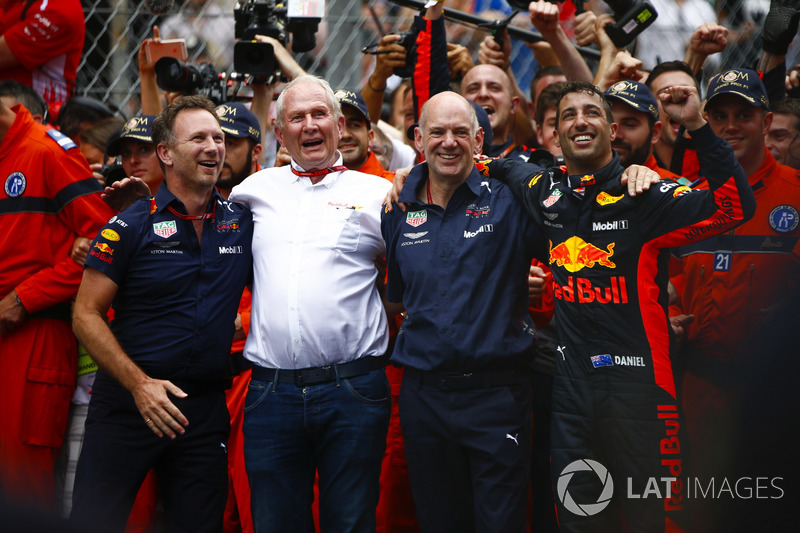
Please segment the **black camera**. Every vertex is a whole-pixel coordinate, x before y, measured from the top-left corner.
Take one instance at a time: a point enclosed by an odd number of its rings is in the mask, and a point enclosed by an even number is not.
[[[414,73],[414,67],[416,63],[416,40],[418,32],[413,30],[411,30],[398,34],[402,37],[397,43],[405,48],[406,52],[406,64],[402,67],[398,67],[394,69],[394,74],[402,78],[411,78]]]
[[[111,163],[103,165],[98,172],[104,177],[105,186],[110,186],[114,183],[128,177],[122,165],[119,156]]]
[[[234,66],[235,70],[253,75],[269,75],[277,70],[273,47],[268,43],[254,42],[255,35],[264,35],[274,38],[286,46],[289,40],[289,34],[292,34],[292,50],[299,53],[311,51],[316,45],[315,35],[324,9],[324,1],[308,1],[300,3],[296,0],[290,0],[279,7],[275,1],[239,0],[234,8],[235,30],[235,38],[242,40],[234,45]],[[318,11],[319,16],[307,16]]]
[[[196,65],[187,63],[171,57],[163,57],[157,61],[155,65],[156,79],[158,86],[166,91],[181,92],[185,94],[198,94],[206,96],[217,104],[225,103],[226,99],[227,86],[210,63],[203,63]]]
[[[607,34],[617,48],[623,48],[629,44],[657,19],[657,13],[654,7],[650,2],[633,0],[606,0],[607,4],[613,9],[616,23],[607,25],[605,29]]]

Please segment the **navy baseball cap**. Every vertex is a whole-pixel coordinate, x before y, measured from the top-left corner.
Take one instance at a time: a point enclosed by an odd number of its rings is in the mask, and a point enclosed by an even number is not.
[[[250,137],[258,143],[261,143],[261,132],[260,125],[257,118],[244,104],[237,102],[221,104],[216,108],[216,112],[219,119],[221,128],[226,135],[235,138],[243,138]]]
[[[155,117],[151,115],[139,115],[129,120],[120,131],[115,134],[110,141],[107,147],[107,154],[111,156],[119,156],[122,143],[126,140],[130,139],[145,143],[152,144],[152,125]]]
[[[360,112],[369,125],[370,123],[369,112],[365,102],[360,93],[347,90],[336,90],[335,96],[341,105],[346,105],[354,108]]]
[[[649,114],[657,121],[660,119],[659,111],[656,99],[647,86],[642,83],[635,81],[626,80],[615,83],[604,92],[605,96],[612,101],[618,101],[623,103],[642,113]]]
[[[726,71],[712,78],[708,87],[706,106],[716,97],[722,94],[732,94],[741,97],[754,107],[762,107],[768,110],[769,106],[766,89],[760,78],[759,74],[755,70],[735,68]]]

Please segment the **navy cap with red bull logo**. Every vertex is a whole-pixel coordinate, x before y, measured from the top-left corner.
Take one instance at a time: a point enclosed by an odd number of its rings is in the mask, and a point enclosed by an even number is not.
[[[250,137],[258,143],[261,143],[261,132],[260,125],[257,118],[244,104],[237,102],[233,102],[220,105],[216,108],[216,112],[219,119],[221,128],[226,135],[235,138],[245,138]]]
[[[346,105],[356,109],[364,118],[369,125],[370,121],[368,109],[364,100],[360,93],[341,89],[335,92],[335,96],[342,106]]]
[[[768,110],[769,106],[766,89],[759,75],[755,70],[735,68],[724,72],[712,78],[708,87],[706,107],[716,97],[722,94],[732,94],[742,98],[754,107],[762,107]]]
[[[660,117],[657,102],[654,96],[647,86],[637,81],[626,80],[615,83],[604,92],[605,96],[612,101],[618,101],[628,105],[637,111],[651,115],[657,121]]]
[[[107,154],[111,156],[116,156],[120,155],[121,146],[125,140],[132,139],[144,143],[153,144],[151,129],[155,117],[151,115],[140,115],[129,120],[118,133],[114,135],[107,146]]]

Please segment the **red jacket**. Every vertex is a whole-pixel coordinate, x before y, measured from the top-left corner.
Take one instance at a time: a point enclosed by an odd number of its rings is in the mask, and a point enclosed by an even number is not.
[[[0,293],[3,297],[15,289],[28,313],[33,313],[72,299],[76,293],[82,277],[82,268],[68,256],[77,235],[91,239],[114,213],[99,197],[100,187],[79,150],[69,138],[35,123],[26,109],[19,105],[11,108],[18,116],[0,144],[0,179],[4,180],[0,196]]]
[[[764,161],[755,173],[748,178],[757,200],[756,214],[752,219],[732,231],[678,250],[683,259],[684,286],[681,297],[683,313],[696,315],[695,322],[689,326],[689,347],[693,353],[716,360],[729,360],[753,332],[758,330],[768,309],[800,282],[800,216],[800,181],[797,170],[777,163],[767,150]]]
[[[85,25],[83,9],[79,0],[63,0],[53,1],[35,0],[27,7],[28,1],[7,2],[5,7],[0,8],[0,35],[4,36],[11,51],[20,63],[16,66],[0,69],[0,79],[13,79],[31,87],[43,96],[48,105],[65,102],[74,89],[77,69],[80,62],[85,36]]]
[[[357,170],[363,173],[375,175],[386,179],[391,182],[393,182],[395,173],[384,169],[377,158],[374,153],[370,151],[369,156],[364,164]]]

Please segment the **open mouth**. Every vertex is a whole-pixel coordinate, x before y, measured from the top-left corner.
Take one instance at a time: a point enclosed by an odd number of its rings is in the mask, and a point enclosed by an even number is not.
[[[217,167],[218,165],[217,161],[203,161],[199,162],[199,165],[204,167],[213,169]]]
[[[482,106],[486,113],[491,116],[492,115],[496,112],[495,111],[491,106]]]
[[[315,140],[307,141],[302,143],[302,146],[307,148],[321,145],[323,142],[322,138],[317,140]]]

